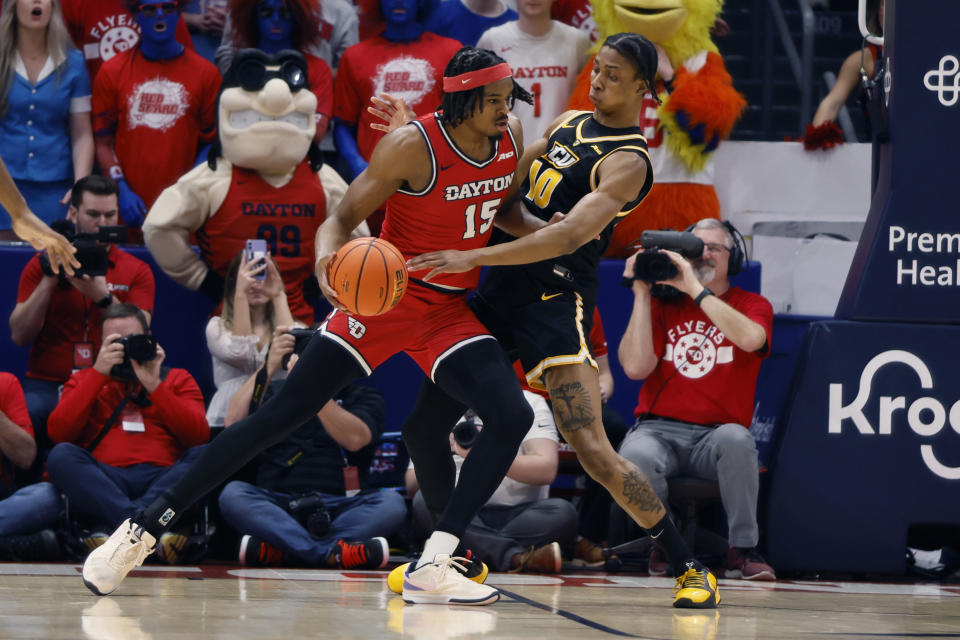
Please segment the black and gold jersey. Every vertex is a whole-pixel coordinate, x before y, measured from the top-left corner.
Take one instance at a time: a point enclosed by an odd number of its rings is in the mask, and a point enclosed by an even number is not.
[[[520,190],[523,203],[532,214],[543,220],[548,220],[557,212],[568,213],[581,198],[596,189],[599,181],[598,168],[611,153],[624,151],[638,154],[647,164],[646,181],[637,185],[637,196],[625,206],[597,237],[570,254],[518,267],[494,267],[481,290],[485,293],[494,285],[502,291],[502,287],[520,294],[519,288],[529,287],[535,295],[540,295],[539,288],[555,290],[577,290],[589,301],[595,297],[598,264],[609,243],[615,224],[630,212],[648,193],[653,183],[653,174],[646,141],[639,127],[611,128],[598,123],[591,112],[575,112],[552,132],[548,139],[546,151],[534,160]]]

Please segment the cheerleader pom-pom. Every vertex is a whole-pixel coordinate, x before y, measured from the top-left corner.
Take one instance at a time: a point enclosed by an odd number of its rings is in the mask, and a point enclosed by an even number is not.
[[[838,145],[843,144],[844,140],[843,133],[835,121],[829,120],[818,126],[810,124],[806,126],[806,134],[803,140],[805,150],[810,151],[821,149],[826,150]]]

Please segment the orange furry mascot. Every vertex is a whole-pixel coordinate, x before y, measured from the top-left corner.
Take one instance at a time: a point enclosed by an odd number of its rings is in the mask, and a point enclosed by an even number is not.
[[[632,253],[630,247],[644,229],[684,228],[704,217],[722,217],[714,186],[712,155],[721,140],[728,137],[747,103],[733,87],[731,78],[710,36],[710,31],[722,7],[722,0],[591,0],[597,25],[602,34],[596,48],[607,35],[625,31],[639,33],[653,42],[660,52],[657,89],[663,102],[659,107],[648,97],[639,122],[647,138],[653,164],[655,183],[646,199],[618,224],[606,256],[623,258]],[[593,110],[588,97],[592,60],[581,71],[569,104],[569,108]]]

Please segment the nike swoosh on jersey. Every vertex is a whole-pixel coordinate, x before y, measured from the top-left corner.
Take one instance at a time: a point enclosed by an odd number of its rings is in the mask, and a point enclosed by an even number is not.
[[[452,163],[450,164],[445,166],[441,166],[439,167],[441,171],[444,171],[454,166],[455,166],[456,163]]]
[[[541,296],[541,300],[543,301],[547,301],[558,296],[563,295],[562,292],[549,295],[548,295],[544,292]]]

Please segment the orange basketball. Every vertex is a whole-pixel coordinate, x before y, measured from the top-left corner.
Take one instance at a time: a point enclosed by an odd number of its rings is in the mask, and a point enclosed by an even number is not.
[[[348,242],[340,248],[326,266],[326,274],[330,284],[336,292],[339,300],[352,315],[373,316],[385,313],[397,305],[403,296],[407,285],[407,272],[403,255],[390,243],[380,238],[362,237]]]

